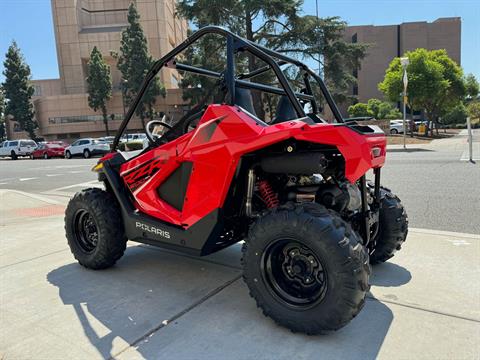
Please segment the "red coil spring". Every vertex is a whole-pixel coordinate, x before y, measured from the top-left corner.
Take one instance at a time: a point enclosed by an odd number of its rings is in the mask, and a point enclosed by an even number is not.
[[[279,201],[277,195],[273,190],[271,186],[267,180],[262,180],[258,182],[258,188],[260,195],[266,204],[268,208],[273,208],[278,206],[279,205]]]

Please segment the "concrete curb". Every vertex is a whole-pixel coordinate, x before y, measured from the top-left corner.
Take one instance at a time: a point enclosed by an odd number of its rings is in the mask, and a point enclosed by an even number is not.
[[[409,228],[409,231],[412,232],[419,233],[436,235],[443,236],[451,236],[467,238],[472,239],[480,240],[480,235],[467,233],[455,232],[436,230],[417,228]]]

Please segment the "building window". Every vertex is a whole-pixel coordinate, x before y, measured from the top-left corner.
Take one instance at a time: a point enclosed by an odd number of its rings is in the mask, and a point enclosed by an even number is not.
[[[79,122],[102,121],[103,123],[103,116],[101,115],[85,115],[83,116],[73,116],[55,117],[48,118],[49,124],[77,123]],[[114,114],[114,115],[113,119],[112,118],[110,114],[109,119],[109,120],[119,120],[123,120],[123,114]]]
[[[42,89],[40,85],[35,84],[34,87],[34,91],[33,96],[42,96]]]
[[[171,83],[173,87],[178,88],[178,79],[173,73],[171,76]]]
[[[353,95],[358,95],[358,85],[354,85],[353,88]]]

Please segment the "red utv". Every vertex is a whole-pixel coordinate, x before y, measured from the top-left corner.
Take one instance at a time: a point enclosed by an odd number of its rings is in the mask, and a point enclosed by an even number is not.
[[[207,255],[244,240],[242,262],[245,281],[262,312],[293,331],[315,334],[344,327],[362,309],[369,286],[370,264],[386,261],[400,248],[407,235],[407,217],[399,199],[380,184],[380,170],[385,160],[387,139],[379,127],[344,121],[322,79],[303,63],[249,41],[219,27],[204,27],[154,64],[120,127],[113,144],[114,151],[104,156],[94,168],[106,189],[86,189],[76,194],[67,207],[65,220],[66,236],[75,258],[86,268],[102,269],[112,266],[124,254],[127,239],[201,256]],[[130,153],[115,151],[122,135],[142,104],[142,97],[158,72],[165,67],[215,79],[221,96],[219,102],[196,107],[177,121],[166,122],[165,118],[150,121],[145,128],[149,143],[145,149]],[[224,40],[225,69],[216,71],[182,63],[179,54],[203,38],[214,34]],[[257,97],[261,92],[277,98],[274,114],[258,118],[252,100],[252,91]],[[245,55],[256,60],[259,65],[254,71],[243,71]],[[268,71],[274,78],[274,86],[259,81]],[[373,169],[374,183],[366,182],[366,172]]]

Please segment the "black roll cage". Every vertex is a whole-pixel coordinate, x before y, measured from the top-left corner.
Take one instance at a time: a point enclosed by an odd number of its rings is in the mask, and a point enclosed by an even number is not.
[[[125,116],[116,134],[113,144],[113,150],[117,149],[118,143],[150,83],[162,68],[166,67],[219,79],[223,78],[229,95],[227,101],[229,105],[235,105],[235,87],[257,90],[274,94],[287,96],[296,112],[299,118],[306,116],[299,99],[311,101],[313,111],[317,112],[318,108],[312,91],[308,75],[312,76],[318,83],[322,93],[337,122],[344,123],[343,119],[332,97],[320,76],[302,62],[243,38],[221,27],[215,26],[207,26],[198,30],[179,45],[154,63],[146,75],[138,93]],[[227,45],[227,65],[225,71],[221,73],[176,62],[174,57],[207,34],[217,34],[225,37]],[[248,73],[235,77],[235,63],[234,56],[237,51],[247,51],[266,63],[268,65]],[[304,71],[304,78],[306,93],[294,92],[280,67],[285,64],[294,64]],[[282,88],[251,82],[246,80],[270,70],[271,68],[274,72]]]

